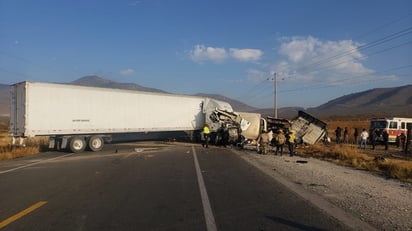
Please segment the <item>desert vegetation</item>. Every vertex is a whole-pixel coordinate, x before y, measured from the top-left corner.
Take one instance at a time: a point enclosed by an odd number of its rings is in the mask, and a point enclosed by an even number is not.
[[[323,143],[319,143],[304,149],[298,149],[300,155],[322,159],[341,165],[352,167],[356,169],[369,171],[380,174],[386,177],[400,180],[412,183],[412,160],[411,155],[407,156],[399,149],[395,147],[392,147],[387,151],[378,146],[376,150],[367,149],[365,150],[357,148],[357,145],[347,144],[335,145],[337,144],[325,145]],[[378,150],[379,148],[383,150]]]
[[[380,174],[386,177],[393,178],[412,183],[412,152],[405,154],[402,149],[394,145],[390,145],[388,150],[384,150],[384,146],[378,145],[373,151],[370,146],[366,149],[358,149],[358,144],[354,144],[354,130],[356,127],[360,131],[364,128],[369,128],[369,120],[351,119],[353,120],[338,120],[328,121],[324,120],[328,125],[328,134],[332,141],[331,143],[326,145],[322,143],[318,143],[309,147],[298,150],[304,156],[309,156],[333,162],[337,164],[348,166],[361,170],[365,170]],[[342,128],[347,127],[349,135],[349,143],[336,144],[335,130],[338,126]]]
[[[25,139],[25,146],[11,146],[12,139],[8,133],[8,123],[7,118],[0,118],[0,160],[5,160],[17,158],[36,154],[42,151],[47,144],[47,138],[41,137],[37,138]]]

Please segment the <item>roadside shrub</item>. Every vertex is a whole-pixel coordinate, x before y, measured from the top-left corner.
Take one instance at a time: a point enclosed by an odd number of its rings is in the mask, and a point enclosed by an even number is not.
[[[408,182],[412,182],[412,161],[396,159],[388,157],[381,157],[366,153],[364,150],[358,149],[356,145],[331,145],[327,146],[323,144],[315,144],[304,151],[303,155],[311,156],[317,158],[322,159],[346,166],[352,167],[356,169],[365,170],[381,174],[387,177],[397,179]]]

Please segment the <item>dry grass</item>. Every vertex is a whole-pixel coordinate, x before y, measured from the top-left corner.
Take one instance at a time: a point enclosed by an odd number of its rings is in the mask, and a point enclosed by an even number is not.
[[[42,137],[36,138],[26,139],[25,142],[26,146],[10,146],[12,138],[8,136],[8,133],[4,128],[0,130],[0,160],[5,160],[17,158],[36,154],[42,151],[47,145],[47,138]]]
[[[304,155],[326,160],[342,165],[352,167],[357,169],[371,171],[385,176],[391,178],[399,179],[399,180],[412,183],[412,156],[406,157],[401,151],[396,149],[393,146],[389,151],[379,150],[372,150],[368,149],[366,150],[358,149],[356,145],[328,145],[328,146],[319,143],[303,150],[302,154]],[[383,148],[378,146],[378,148]]]
[[[0,146],[0,160],[4,160],[13,159],[26,156],[37,154],[40,152],[40,146],[25,147],[21,147],[13,146],[15,147],[5,146]]]

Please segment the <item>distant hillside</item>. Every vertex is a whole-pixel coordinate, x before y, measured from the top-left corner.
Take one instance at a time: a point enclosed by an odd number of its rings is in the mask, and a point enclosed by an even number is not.
[[[278,118],[283,118],[290,119],[294,118],[298,115],[298,111],[303,110],[304,110],[304,108],[298,107],[285,107],[281,108],[278,108],[277,114],[278,116]],[[268,108],[264,109],[257,109],[250,112],[258,113],[262,114],[264,117],[271,116],[273,117],[275,113],[273,108]]]
[[[149,88],[133,83],[121,83],[106,79],[102,78],[98,76],[86,76],[71,82],[70,84],[76,85],[89,86],[97,87],[110,88],[122,89],[137,90],[142,91],[157,92],[161,92],[166,93],[165,91],[153,88]]]
[[[9,107],[10,103],[9,100],[10,98],[9,85],[0,84],[0,116],[5,116],[9,115],[10,112],[8,111],[10,110]]]
[[[326,103],[314,108],[309,108],[307,111],[312,114],[319,117],[332,116],[374,116],[389,116],[408,117],[412,117],[412,85],[389,88],[378,88],[365,91],[348,95],[334,99]]]
[[[229,103],[235,111],[245,112],[249,112],[257,110],[257,108],[250,106],[237,100],[232,99],[221,95],[213,94],[212,94],[199,93],[194,96],[199,96],[212,98],[218,100],[224,101]]]

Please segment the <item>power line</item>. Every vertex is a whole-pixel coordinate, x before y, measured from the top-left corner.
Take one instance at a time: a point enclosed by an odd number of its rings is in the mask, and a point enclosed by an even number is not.
[[[411,44],[412,44],[412,40],[409,41],[401,44],[400,44],[390,47],[374,52],[367,55],[366,57],[370,57],[374,56],[378,54],[384,53],[397,48]],[[305,74],[317,71],[326,70],[339,65],[346,63],[352,62],[352,60],[348,60],[346,61],[339,62],[337,63],[333,63],[330,65],[324,66],[319,68],[315,70],[304,72],[299,74]]]
[[[347,51],[340,52],[334,55],[308,64],[299,68],[297,68],[298,72],[303,71],[303,74],[308,73],[315,71],[317,67],[322,67],[320,66],[329,63],[347,56],[352,54],[356,52],[366,50],[377,46],[382,44],[393,40],[407,35],[412,33],[412,27],[410,27],[394,33],[361,46],[356,47]]]
[[[372,41],[363,45],[358,46],[350,50],[337,53],[333,55],[311,63],[299,68],[296,68],[298,71],[307,69],[302,74],[308,73],[325,69],[330,68],[334,66],[353,61],[354,60],[350,60],[336,63],[337,60],[341,59],[346,56],[350,55],[358,51],[365,51],[377,46],[384,44],[396,39],[406,36],[412,32],[411,27],[409,27],[383,37]],[[412,13],[406,15],[382,25],[375,28],[369,31],[362,35],[355,37],[356,38],[364,37],[372,33],[383,29],[384,28],[410,17]],[[392,46],[392,47],[382,49],[378,51],[368,54],[367,57],[369,57],[386,52],[390,50],[394,49],[410,44],[412,41],[409,41],[404,43]],[[320,86],[321,88],[334,87],[330,85],[325,85],[322,82],[321,85],[317,84],[313,85],[313,87],[305,87],[291,90],[287,90],[287,92],[302,90],[316,89],[316,86]],[[259,97],[263,97],[268,95],[266,89],[260,87],[259,91],[253,98]],[[399,70],[401,69],[410,67],[410,65],[401,67],[388,69],[387,71]],[[340,82],[354,79],[354,77],[347,79],[342,79],[335,83],[335,84]],[[285,76],[280,80],[284,80],[293,76]],[[376,80],[387,80],[387,77],[384,77]],[[331,65],[323,66],[328,63],[332,63]],[[253,89],[254,92],[256,90],[256,86]],[[285,91],[279,91],[284,93]],[[274,93],[272,90],[272,94]]]
[[[334,81],[335,82],[330,82],[326,84],[317,82],[316,84],[309,85],[297,88],[286,90],[282,90],[278,92],[284,93],[289,92],[293,92],[307,90],[314,90],[318,89],[327,88],[338,87],[339,85],[337,84],[345,82],[349,80],[353,80],[356,78],[354,77],[350,77],[352,78],[347,78]],[[391,79],[394,77],[387,77],[373,78],[359,79],[363,77],[368,77],[372,75],[360,75],[362,76],[357,76],[358,80],[351,83],[351,84],[355,84],[364,82],[377,81],[382,81]],[[406,65],[392,68],[377,72],[373,74],[380,74],[397,70],[407,69],[408,68],[412,68],[412,64],[408,64],[410,65]]]

